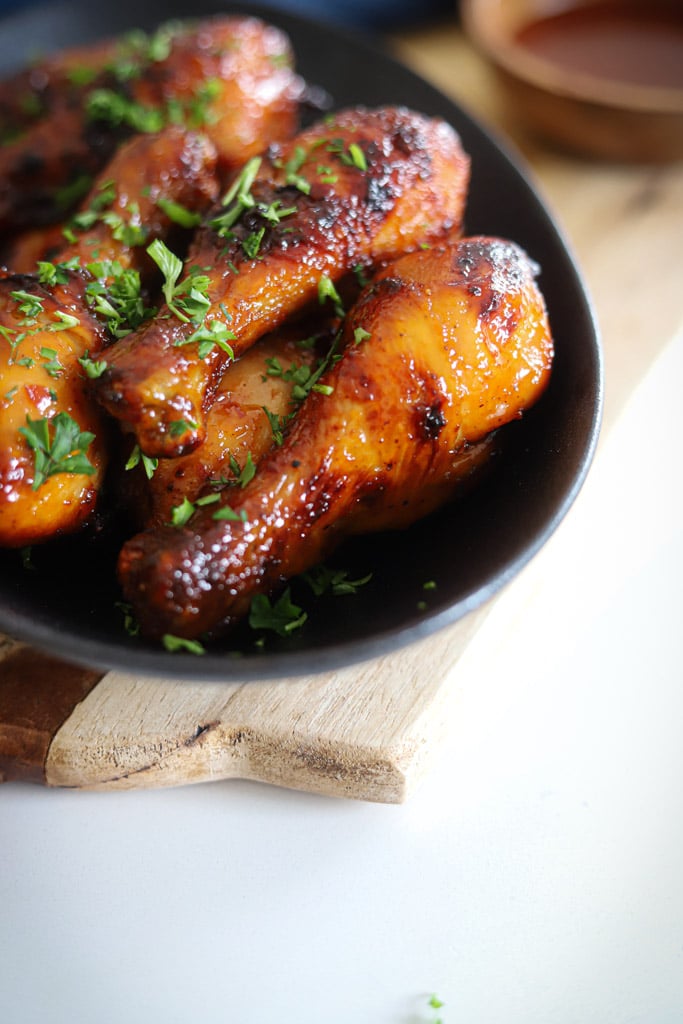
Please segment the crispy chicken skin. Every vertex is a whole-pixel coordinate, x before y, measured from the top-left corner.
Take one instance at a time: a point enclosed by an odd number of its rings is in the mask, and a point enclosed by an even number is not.
[[[185,501],[194,502],[197,498],[213,492],[212,482],[235,480],[235,464],[242,470],[249,465],[256,466],[274,443],[273,423],[282,423],[284,428],[296,405],[296,384],[299,379],[306,379],[306,369],[313,369],[317,359],[316,348],[300,342],[308,340],[306,330],[290,328],[264,337],[230,366],[223,377],[214,402],[208,414],[206,440],[194,451],[178,458],[161,460],[150,479],[144,481],[144,491],[138,494],[138,503],[144,508],[148,526],[165,525],[171,521],[173,510]]]
[[[122,145],[99,177],[83,204],[80,213],[68,225],[68,242],[62,236],[62,245],[53,255],[53,262],[76,262],[83,269],[94,263],[117,262],[122,269],[133,267],[144,277],[157,274],[157,269],[145,250],[154,239],[165,239],[176,230],[168,204],[176,203],[200,216],[214,201],[218,191],[217,158],[215,148],[204,134],[173,126],[157,134],[137,136]]]
[[[94,262],[115,259],[124,267],[133,266],[148,274],[157,268],[146,254],[146,246],[156,238],[167,238],[173,227],[163,204],[171,200],[184,204],[199,216],[209,208],[218,196],[219,184],[215,147],[205,135],[172,125],[155,135],[137,136],[121,145],[82,202],[79,213],[64,224],[21,234],[4,254],[4,263],[15,273],[29,274],[35,272],[38,261],[48,259],[57,262],[77,261],[83,268]],[[133,231],[138,234],[135,245],[123,245],[119,236],[122,232],[130,236]],[[67,242],[64,234],[73,240]]]
[[[229,329],[233,352],[237,356],[268,330],[273,330],[291,314],[317,298],[322,280],[337,281],[357,264],[373,265],[460,231],[469,177],[469,162],[454,131],[442,121],[392,106],[371,111],[360,108],[344,111],[303,132],[283,147],[272,147],[252,181],[244,179],[198,233],[185,267],[207,269],[209,306],[202,327]],[[153,456],[175,456],[191,450],[204,439],[206,413],[230,355],[217,344],[203,357],[195,341],[197,322],[186,316],[182,319],[167,307],[153,322],[116,344],[108,353],[108,368],[98,382],[99,397],[107,409],[134,430],[142,450]],[[191,425],[183,434],[171,434],[169,424],[182,418]]]
[[[289,578],[312,567],[349,534],[405,526],[450,499],[463,476],[463,454],[538,400],[550,376],[553,346],[543,299],[534,281],[535,268],[521,250],[510,242],[478,237],[447,247],[406,255],[384,270],[362,295],[345,323],[343,356],[324,377],[331,394],[311,393],[283,444],[266,455],[252,481],[242,490],[227,489],[221,496],[231,518],[216,519],[216,506],[199,509],[184,528],[144,532],[123,547],[119,561],[119,580],[147,635],[172,634],[189,638],[220,630],[247,613],[253,595],[275,591]]]
[[[288,39],[277,29],[251,17],[218,17],[187,26],[162,29],[127,54],[124,42],[115,57],[89,84],[65,88],[55,93],[47,117],[37,119],[22,135],[0,148],[0,230],[7,231],[61,219],[68,212],[74,188],[101,169],[124,138],[135,132],[155,132],[174,122],[206,132],[216,147],[222,172],[227,174],[248,156],[266,147],[270,142],[288,138],[296,129],[301,85],[291,66],[292,56]]]
[[[63,264],[50,286],[41,284],[35,276],[9,275],[0,282],[0,545],[18,547],[77,529],[94,508],[107,460],[105,415],[94,399],[79,358],[93,356],[110,340],[105,322],[90,309],[89,287],[97,283],[100,300],[109,296],[112,263],[120,270],[146,271],[155,268],[145,253],[144,245],[128,245],[129,232],[145,222],[144,240],[167,235],[174,225],[158,203],[160,197],[200,208],[210,203],[216,192],[215,153],[205,138],[174,127],[157,136],[139,136],[121,149],[84,206],[86,229],[78,231],[56,257]],[[39,459],[24,432],[30,421],[43,421],[49,444],[59,444],[55,427],[62,416],[61,438],[67,437],[63,419],[67,415],[78,430],[96,435],[82,451],[93,468],[77,473],[65,459],[72,450],[63,451],[58,467],[41,481]]]

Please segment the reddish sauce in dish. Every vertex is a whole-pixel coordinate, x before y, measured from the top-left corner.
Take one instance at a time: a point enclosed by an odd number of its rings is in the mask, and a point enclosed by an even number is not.
[[[683,88],[683,0],[680,7],[654,2],[634,3],[626,2],[601,2],[572,8],[532,22],[522,28],[516,35],[517,43],[532,53],[566,69],[588,74],[612,81],[654,87]]]

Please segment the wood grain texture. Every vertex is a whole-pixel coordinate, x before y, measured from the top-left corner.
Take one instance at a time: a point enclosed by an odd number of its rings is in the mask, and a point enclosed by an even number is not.
[[[168,786],[239,777],[336,796],[395,803],[412,794],[439,749],[439,738],[457,712],[462,655],[466,652],[470,678],[475,657],[485,672],[485,645],[496,642],[496,630],[514,630],[515,621],[542,603],[544,573],[565,572],[575,561],[575,548],[563,554],[560,530],[548,546],[493,605],[440,634],[392,656],[342,671],[314,677],[243,684],[204,684],[142,679],[110,672],[95,686],[77,680],[61,705],[52,709],[54,669],[38,655],[21,686],[0,688],[0,758],[7,776],[30,778],[54,786],[105,789]],[[680,292],[680,212],[683,208],[683,167],[627,167],[583,161],[536,148],[521,135],[515,137],[578,257],[594,300],[604,340],[607,388],[602,447],[641,378],[683,326]],[[492,78],[484,64],[453,25],[394,39],[396,52],[421,74],[494,127],[507,129]]]
[[[439,639],[420,642],[396,655],[320,676],[243,684],[201,684],[137,678],[110,672],[74,711],[55,736],[45,764],[48,785],[103,789],[169,786],[236,777],[325,794],[381,802],[401,802],[415,787],[445,725],[448,690],[443,683],[486,611],[482,610],[441,634]]]
[[[49,748],[54,736],[75,707],[98,682],[103,673],[67,664],[41,652],[0,637],[0,781],[23,780],[37,782],[45,782],[45,764]]]

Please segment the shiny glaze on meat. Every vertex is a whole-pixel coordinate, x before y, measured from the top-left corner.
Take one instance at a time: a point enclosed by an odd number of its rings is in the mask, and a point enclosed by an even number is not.
[[[312,367],[317,361],[316,347],[300,344],[308,335],[304,329],[290,329],[264,337],[229,367],[223,377],[214,402],[208,414],[206,440],[194,451],[178,458],[161,460],[150,480],[144,480],[144,491],[139,496],[140,504],[147,505],[147,525],[167,525],[171,520],[173,509],[186,500],[193,502],[204,494],[213,492],[212,481],[234,480],[234,462],[242,469],[250,462],[256,466],[275,443],[272,416],[286,428],[286,422],[297,406],[292,396],[295,382],[291,370]],[[279,375],[272,372],[273,360],[285,371]]]
[[[200,215],[212,205],[218,191],[217,160],[215,148],[205,135],[177,127],[170,127],[157,134],[138,136],[123,144],[103,171],[82,205],[81,213],[95,210],[98,215],[93,224],[83,229],[70,224],[73,241],[64,241],[52,258],[54,262],[77,261],[83,269],[94,262],[116,261],[123,269],[133,267],[145,277],[157,276],[158,270],[146,251],[150,242],[178,234],[178,230],[162,202],[168,199]],[[121,235],[121,228],[141,228],[140,240],[130,245]]]
[[[443,122],[396,107],[370,111],[359,109],[344,111],[300,134],[286,146],[271,149],[249,191],[251,205],[223,235],[215,228],[216,218],[225,213],[222,207],[198,234],[186,266],[207,268],[211,306],[204,323],[222,323],[234,333],[233,350],[237,356],[268,330],[276,328],[289,314],[316,300],[321,278],[337,281],[357,264],[372,265],[460,231],[470,166],[455,132]],[[192,450],[204,437],[204,417],[229,356],[218,346],[201,359],[196,344],[186,344],[197,325],[180,319],[166,308],[155,321],[117,344],[109,353],[107,370],[99,382],[99,396],[108,410],[134,430],[141,448],[150,455],[168,457]],[[181,435],[171,435],[168,423],[182,418],[197,425]],[[262,212],[277,205],[288,213],[273,225]],[[258,251],[253,256],[247,243],[257,237]]]
[[[222,496],[238,519],[215,520],[215,509],[200,509],[184,528],[145,532],[127,543],[120,554],[119,575],[127,599],[132,602],[145,634],[195,637],[216,630],[245,615],[255,594],[276,591],[287,579],[323,560],[342,538],[355,533],[406,526],[451,498],[463,478],[463,456],[504,424],[516,418],[539,398],[549,379],[553,348],[544,302],[534,280],[535,268],[517,246],[497,239],[472,238],[450,247],[408,254],[383,271],[363,294],[346,321],[344,355],[323,378],[332,394],[311,393],[283,444],[264,457],[252,482],[236,494],[229,489]]]
[[[11,353],[7,337],[0,337],[0,494],[0,545],[10,547],[29,545],[60,533],[77,529],[94,509],[106,462],[106,440],[102,413],[87,393],[78,359],[96,347],[101,336],[97,322],[82,307],[78,307],[78,324],[67,329],[53,330],[59,315],[65,312],[64,306],[31,278],[5,277],[0,282],[0,328],[21,333],[24,319],[12,292],[24,291],[41,300],[42,312],[35,319],[31,334]],[[50,476],[34,491],[35,459],[26,439],[19,431],[30,421],[52,418],[59,412],[67,413],[82,429],[96,434],[85,453],[94,470],[93,474],[60,472]],[[47,368],[51,364],[60,368],[52,377]],[[31,360],[28,365],[18,360]]]
[[[139,57],[139,74],[122,76],[119,62],[110,63],[86,88],[66,87],[55,96],[46,117],[38,119],[19,137],[0,148],[0,232],[61,219],[69,210],[69,190],[80,180],[98,173],[124,138],[139,128],[112,118],[93,119],[83,108],[98,90],[106,89],[141,107],[162,113],[165,124],[181,122],[190,128],[204,130],[216,147],[223,174],[273,141],[288,138],[296,129],[300,82],[291,69],[292,56],[288,40],[279,30],[250,17],[215,17],[182,29],[168,32],[168,47],[155,59]]]
[[[111,224],[99,219],[87,230],[81,231],[56,256],[57,261],[78,260],[82,270],[72,270],[48,290],[35,277],[11,275],[0,280],[0,534],[0,546],[22,546],[77,529],[94,508],[107,460],[105,415],[92,397],[90,385],[78,360],[88,354],[92,357],[110,340],[105,324],[89,310],[85,287],[93,279],[87,268],[94,261],[115,261],[122,269],[155,270],[142,246],[128,246]],[[216,193],[215,152],[204,137],[174,127],[157,136],[141,136],[132,140],[117,154],[84,206],[88,211],[105,184],[111,199],[104,210],[127,223],[143,221],[147,229],[146,239],[167,235],[173,224],[157,204],[159,196],[200,208],[210,202]],[[82,429],[97,435],[86,453],[95,470],[92,475],[59,472],[33,490],[35,457],[20,429],[30,420],[51,419],[59,413],[67,413]],[[22,313],[20,291],[36,297],[42,308],[37,316]],[[77,324],[63,327],[63,316],[76,318]],[[105,287],[112,282],[105,272],[100,281]]]

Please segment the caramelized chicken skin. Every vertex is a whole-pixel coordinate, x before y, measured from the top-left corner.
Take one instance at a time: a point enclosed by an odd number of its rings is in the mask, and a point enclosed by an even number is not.
[[[229,367],[222,379],[213,404],[208,414],[206,440],[194,451],[178,458],[160,460],[151,478],[144,481],[144,489],[137,494],[139,505],[144,506],[148,526],[166,525],[171,521],[175,508],[214,492],[212,484],[235,480],[235,468],[256,467],[267,451],[273,446],[275,433],[284,429],[297,404],[297,384],[303,392],[318,359],[316,347],[308,343],[315,339],[302,329],[290,328],[264,337]]]
[[[93,512],[107,459],[103,416],[84,387],[79,358],[96,345],[100,336],[99,324],[82,306],[77,317],[65,311],[63,305],[32,278],[7,277],[0,281],[0,454],[0,545],[10,547],[29,545],[60,533],[75,530]],[[81,463],[66,460],[80,455]],[[24,433],[28,429],[34,444]]]
[[[548,382],[554,349],[543,300],[534,280],[534,267],[517,246],[497,239],[471,238],[452,246],[406,255],[384,270],[363,294],[346,321],[344,354],[323,378],[331,394],[311,393],[283,444],[265,457],[252,481],[241,491],[226,490],[222,498],[230,518],[216,518],[216,506],[199,509],[184,528],[144,532],[124,545],[119,561],[119,578],[146,634],[157,637],[167,633],[190,638],[224,627],[247,612],[253,595],[276,590],[286,579],[312,567],[348,534],[406,526],[450,498],[461,480],[467,451],[535,402]]]
[[[266,147],[270,142],[288,138],[296,130],[300,83],[293,71],[290,43],[281,31],[252,17],[218,17],[183,27],[165,27],[127,53],[126,45],[93,81],[84,66],[86,85],[72,86],[56,92],[47,117],[40,118],[19,137],[0,148],[0,231],[59,220],[69,211],[74,190],[102,168],[124,138],[134,132],[156,132],[167,125],[180,123],[207,133],[216,147],[223,174],[240,165],[246,157]],[[77,70],[70,66],[71,80]]]
[[[337,281],[357,264],[375,264],[460,231],[469,176],[469,162],[454,131],[443,122],[398,107],[373,110],[355,109],[342,112],[304,132],[283,147],[273,147],[258,166],[247,167],[226,200],[198,235],[188,258],[184,286],[192,284],[192,268],[207,268],[209,307],[203,316],[202,339],[208,330],[229,331],[235,356],[317,296],[321,285]],[[167,306],[153,322],[116,344],[108,353],[108,368],[98,382],[99,397],[107,409],[134,430],[142,450],[152,456],[175,456],[191,450],[204,439],[205,414],[231,353],[216,343],[207,355],[197,346],[197,319],[179,312]],[[181,418],[191,425],[183,434],[172,433],[168,426]]]
[[[84,206],[82,226],[56,257],[49,284],[29,276],[7,276],[0,283],[0,546],[22,546],[77,529],[93,510],[108,458],[105,417],[93,397],[80,358],[94,358],[110,338],[107,327],[116,281],[126,283],[126,297],[135,297],[136,272],[156,269],[145,253],[145,243],[153,237],[166,236],[174,225],[165,209],[157,205],[161,199],[201,208],[212,200],[216,190],[214,150],[204,137],[174,127],[157,136],[140,136],[121,149]],[[39,471],[48,453],[39,454],[24,431],[28,429],[32,439],[49,448],[48,474]],[[79,446],[88,463],[80,463],[69,460]],[[95,435],[87,442],[75,443],[78,432]],[[74,443],[56,458],[72,431]],[[140,312],[144,304],[142,294],[134,302],[134,311]]]

